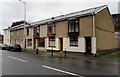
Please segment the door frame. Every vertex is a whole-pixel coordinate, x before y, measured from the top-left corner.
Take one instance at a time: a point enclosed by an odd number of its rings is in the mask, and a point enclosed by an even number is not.
[[[34,49],[36,49],[36,42],[37,42],[35,38],[34,39]]]
[[[59,42],[60,46],[60,51],[63,51],[63,38],[59,38],[60,44]]]
[[[87,54],[91,54],[92,52],[92,44],[91,46],[92,42],[92,38],[90,37],[85,37],[85,49],[86,49],[85,53]]]

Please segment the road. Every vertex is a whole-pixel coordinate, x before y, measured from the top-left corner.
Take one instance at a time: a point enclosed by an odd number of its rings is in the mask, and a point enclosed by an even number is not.
[[[69,77],[72,76],[77,76],[82,77],[86,75],[118,75],[118,62],[105,62],[94,60],[90,60],[82,58],[80,59],[73,59],[55,58],[47,57],[35,55],[29,53],[19,52],[12,52],[4,50],[0,50],[0,58],[2,58],[2,63],[0,59],[0,61],[2,65],[2,75],[56,75],[65,76],[69,75]]]

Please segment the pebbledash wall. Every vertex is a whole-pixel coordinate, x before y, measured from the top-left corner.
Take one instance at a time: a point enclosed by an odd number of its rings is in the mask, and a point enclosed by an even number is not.
[[[91,52],[89,53],[95,54],[100,50],[106,50],[116,48],[118,48],[118,40],[114,38],[114,21],[113,21],[108,8],[105,4],[105,6],[102,6],[85,10],[83,11],[72,13],[71,12],[71,17],[67,18],[70,14],[59,16],[58,15],[59,22],[55,16],[54,19],[55,21],[52,22],[55,27],[55,34],[49,34],[49,25],[48,21],[54,18],[42,20],[46,22],[43,25],[43,23],[41,24],[42,21],[41,21],[37,23],[37,27],[39,31],[38,35],[34,37],[34,32],[35,34],[34,26],[35,28],[36,24],[27,28],[28,30],[29,28],[29,34],[26,38],[26,48],[29,49],[37,49],[37,48],[42,51],[53,50],[58,51],[66,51],[64,50],[71,52],[78,52],[85,53],[89,51]],[[78,23],[79,25],[78,29],[79,31],[70,35],[69,30],[69,19],[75,20],[77,19],[79,20],[74,22],[74,23]],[[77,38],[77,41],[78,45],[76,46],[70,46],[70,39],[73,38]],[[54,37],[55,39],[55,46],[52,47],[48,44],[50,44],[50,37]],[[40,38],[44,39],[45,46],[43,47],[37,45],[38,43]],[[32,45],[28,46],[28,39],[31,39],[32,41]],[[62,20],[62,17],[63,17],[65,16],[67,17]],[[62,46],[61,45],[61,38],[62,40]],[[78,17],[76,16],[81,15]],[[61,18],[59,18],[60,16]],[[62,48],[62,50],[60,49]]]

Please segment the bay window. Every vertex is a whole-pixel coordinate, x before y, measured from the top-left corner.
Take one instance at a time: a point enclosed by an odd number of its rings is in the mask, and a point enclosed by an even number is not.
[[[75,18],[76,19],[69,20],[68,23],[68,34],[72,36],[75,35],[79,35],[79,19]]]

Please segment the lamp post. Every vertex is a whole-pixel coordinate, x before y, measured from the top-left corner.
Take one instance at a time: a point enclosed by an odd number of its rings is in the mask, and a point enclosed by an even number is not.
[[[21,0],[18,0],[24,4],[24,47],[26,50],[26,33],[25,29],[26,21],[26,2],[25,2]]]

